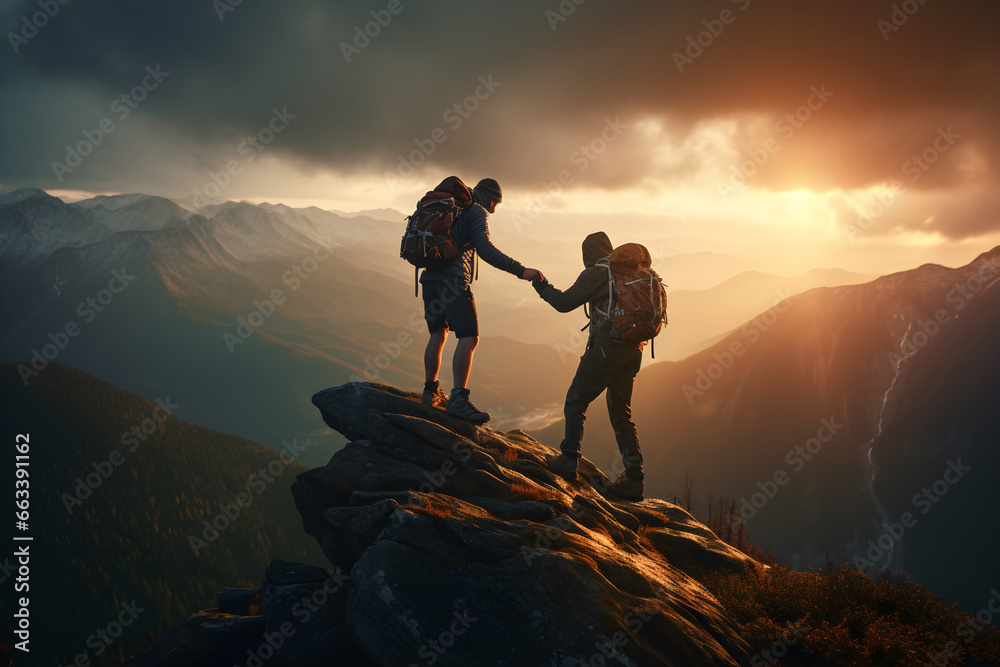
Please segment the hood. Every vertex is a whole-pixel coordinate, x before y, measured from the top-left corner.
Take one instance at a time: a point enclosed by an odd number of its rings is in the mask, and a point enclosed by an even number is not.
[[[584,266],[588,268],[594,265],[596,261],[611,254],[613,247],[609,238],[605,232],[601,231],[587,236],[582,245]]]

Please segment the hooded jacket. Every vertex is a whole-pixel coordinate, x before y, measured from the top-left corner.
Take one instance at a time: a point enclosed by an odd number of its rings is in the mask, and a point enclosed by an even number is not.
[[[585,268],[571,287],[564,291],[555,288],[546,280],[532,284],[535,289],[544,300],[560,312],[570,312],[585,304],[589,304],[590,316],[590,336],[587,348],[600,347],[614,343],[610,335],[611,325],[610,320],[600,315],[597,310],[607,311],[609,304],[609,273],[607,268],[594,265],[598,260],[609,255],[614,248],[605,232],[597,232],[587,236],[582,245],[583,261]]]
[[[421,274],[420,282],[448,279],[458,282],[464,289],[469,287],[473,278],[474,257],[477,252],[481,258],[489,264],[522,279],[525,270],[524,266],[501,251],[491,242],[487,222],[488,214],[485,208],[478,203],[473,203],[462,212],[452,227],[452,235],[459,246],[459,254],[447,265],[439,269],[427,269]]]

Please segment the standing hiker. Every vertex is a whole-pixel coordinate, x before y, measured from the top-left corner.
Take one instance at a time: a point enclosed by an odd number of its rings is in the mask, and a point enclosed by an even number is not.
[[[457,218],[451,228],[451,236],[458,245],[458,254],[442,268],[426,269],[420,277],[426,319],[430,336],[425,352],[425,386],[422,400],[424,405],[439,407],[446,404],[447,413],[477,424],[484,424],[490,420],[490,415],[477,409],[469,399],[468,383],[474,351],[479,341],[478,319],[471,287],[475,254],[491,265],[524,280],[541,280],[545,277],[537,270],[525,267],[496,248],[490,240],[487,219],[502,199],[502,190],[495,179],[482,179],[472,191],[472,202]],[[449,398],[441,389],[438,379],[443,349],[449,330],[455,332],[457,343],[452,364],[454,385]]]
[[[560,454],[552,465],[556,473],[570,481],[576,477],[588,406],[605,390],[609,415],[625,469],[608,491],[627,500],[639,501],[643,499],[644,481],[643,461],[635,425],[631,417],[631,402],[634,380],[640,368],[645,341],[619,340],[612,337],[613,319],[611,315],[612,280],[609,258],[613,251],[612,243],[604,232],[589,234],[583,243],[583,258],[585,269],[569,289],[561,291],[545,281],[535,283],[534,287],[542,298],[560,312],[568,312],[589,303],[590,322],[588,343],[566,397],[564,412],[566,423]],[[642,249],[647,260],[649,253]]]

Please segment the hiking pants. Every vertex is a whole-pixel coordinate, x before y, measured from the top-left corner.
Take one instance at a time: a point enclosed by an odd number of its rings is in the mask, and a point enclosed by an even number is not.
[[[630,479],[643,479],[642,457],[638,441],[636,428],[631,417],[631,402],[634,380],[641,366],[642,354],[637,343],[627,342],[590,348],[584,353],[567,394],[564,412],[566,423],[565,437],[560,448],[564,455],[575,457],[580,456],[587,407],[605,390],[609,415],[627,475]]]

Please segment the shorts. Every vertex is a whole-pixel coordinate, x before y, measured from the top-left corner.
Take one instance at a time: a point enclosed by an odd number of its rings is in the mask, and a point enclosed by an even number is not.
[[[462,287],[452,280],[428,280],[422,284],[425,317],[429,332],[433,333],[445,327],[454,332],[457,338],[478,337],[478,318],[471,287]]]

